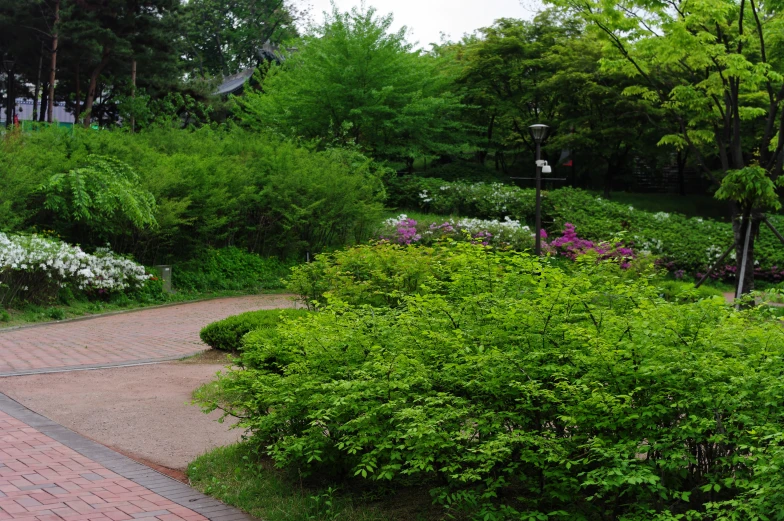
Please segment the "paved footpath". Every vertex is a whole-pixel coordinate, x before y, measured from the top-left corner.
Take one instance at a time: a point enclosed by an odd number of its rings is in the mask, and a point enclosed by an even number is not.
[[[195,491],[185,484],[164,476],[97,443],[87,439],[41,416],[0,394],[0,520],[37,521],[120,521],[140,519],[163,521],[252,521],[248,515]]]
[[[293,307],[292,297],[284,295],[255,295],[245,297],[225,298],[135,311],[80,320],[38,325],[8,330],[0,330],[0,377],[77,369],[111,367],[176,359],[202,352],[207,348],[200,340],[198,333],[205,325],[228,316],[252,310]]]

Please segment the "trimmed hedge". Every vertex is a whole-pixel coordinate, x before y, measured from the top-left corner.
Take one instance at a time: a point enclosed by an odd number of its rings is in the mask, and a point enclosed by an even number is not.
[[[243,336],[251,331],[262,329],[274,329],[278,324],[282,316],[292,318],[305,315],[309,311],[300,309],[272,309],[247,312],[232,316],[210,324],[201,330],[200,335],[201,340],[214,349],[225,351],[239,351]]]

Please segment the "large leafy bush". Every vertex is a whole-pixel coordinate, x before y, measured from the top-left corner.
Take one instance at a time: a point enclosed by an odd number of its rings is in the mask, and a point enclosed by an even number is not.
[[[645,277],[631,279],[611,261],[597,264],[586,257],[572,275],[526,254],[500,252],[464,243],[430,249],[380,244],[343,255],[332,279],[345,275],[375,281],[376,293],[392,295],[400,304],[393,308],[352,304],[337,291],[320,312],[285,322],[271,341],[266,335],[245,344],[243,367],[219,377],[219,391],[202,397],[208,409],[219,405],[238,417],[254,443],[283,467],[347,478],[356,477],[430,487],[435,499],[448,508],[466,510],[475,520],[652,520],[781,519],[783,482],[777,469],[782,462],[784,341],[779,325],[760,316],[760,311],[735,312],[719,298],[681,304],[663,301]],[[416,286],[385,285],[382,265],[422,266],[428,258],[430,269]]]
[[[142,188],[138,174],[126,164],[110,157],[88,156],[84,164],[66,173],[58,173],[51,176],[40,188],[44,196],[44,206],[55,214],[53,225],[73,237],[79,235],[72,228],[83,227],[80,239],[97,240],[114,237],[121,233],[123,228],[129,229],[153,227],[157,225],[155,218],[155,199],[150,192]]]
[[[381,178],[387,171],[356,151],[340,149],[314,151],[276,137],[227,126],[214,129],[206,127],[192,132],[157,126],[135,134],[111,131],[97,132],[75,128],[73,133],[51,128],[20,135],[9,135],[0,141],[0,230],[11,231],[53,230],[69,242],[82,244],[87,250],[109,242],[115,251],[131,254],[149,265],[193,258],[207,247],[235,246],[267,256],[305,258],[305,254],[368,239],[380,219],[385,193]],[[123,221],[151,224],[149,209],[158,227],[123,226]],[[90,217],[77,222],[73,217]],[[88,224],[94,233],[84,232]]]

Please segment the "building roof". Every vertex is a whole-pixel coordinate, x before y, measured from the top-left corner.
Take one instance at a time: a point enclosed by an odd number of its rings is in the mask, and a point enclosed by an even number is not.
[[[241,92],[245,82],[251,78],[256,69],[255,67],[251,67],[229,76],[224,77],[222,82],[214,94],[221,95],[237,94]],[[259,62],[274,62],[280,64],[285,61],[285,57],[277,44],[273,44],[267,41],[257,52]],[[288,49],[288,52],[295,52],[297,49]]]
[[[223,81],[214,94],[221,95],[235,94],[242,90],[244,83],[252,76],[255,71],[255,68],[249,68],[232,75],[224,77]]]

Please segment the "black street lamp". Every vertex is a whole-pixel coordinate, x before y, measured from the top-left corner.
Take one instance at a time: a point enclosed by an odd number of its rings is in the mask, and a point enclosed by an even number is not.
[[[534,124],[529,127],[530,133],[536,145],[536,198],[535,221],[535,255],[541,256],[541,179],[542,169],[545,163],[541,158],[541,145],[547,136],[549,126],[542,124]]]

